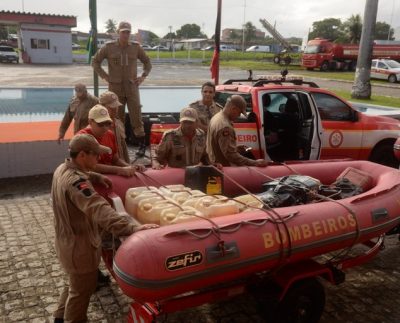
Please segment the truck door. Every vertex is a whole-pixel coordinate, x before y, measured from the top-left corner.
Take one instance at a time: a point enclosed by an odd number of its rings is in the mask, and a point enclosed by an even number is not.
[[[306,93],[291,91],[281,91],[277,92],[262,92],[259,97],[260,107],[260,114],[262,122],[262,132],[260,137],[264,139],[262,146],[273,160],[278,161],[306,159],[318,159],[321,145],[321,141],[319,137],[319,133],[321,126],[316,114],[311,107],[311,100]]]
[[[321,159],[340,158],[347,158],[358,159],[362,148],[363,127],[362,123],[358,121],[358,116],[356,111],[352,109],[349,105],[337,97],[327,93],[313,92],[312,95],[313,99],[318,110],[319,116],[322,120],[323,132],[322,140]]]

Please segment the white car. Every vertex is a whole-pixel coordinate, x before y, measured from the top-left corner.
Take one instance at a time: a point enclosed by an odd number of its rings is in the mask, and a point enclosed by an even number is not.
[[[270,52],[270,46],[259,45],[255,45],[253,46],[252,46],[246,49],[246,52]]]
[[[232,46],[224,45],[220,45],[220,51],[236,51],[236,49],[231,47]]]
[[[161,45],[157,45],[153,47],[152,46],[152,50],[157,51],[169,51],[169,48],[165,46]]]
[[[72,44],[72,50],[77,50],[81,49],[81,46],[79,44],[73,43]]]
[[[144,44],[140,46],[145,50],[152,50],[152,47],[150,45]]]
[[[0,45],[0,62],[8,62],[13,63],[11,62],[19,63],[19,56],[17,52],[12,47],[8,46]]]
[[[393,83],[400,82],[400,64],[396,61],[388,59],[374,59],[373,61],[372,59],[371,72],[371,78],[382,79],[387,80],[391,83]]]

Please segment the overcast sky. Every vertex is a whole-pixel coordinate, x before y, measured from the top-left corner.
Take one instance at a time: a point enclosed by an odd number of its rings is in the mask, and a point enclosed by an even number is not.
[[[243,21],[251,21],[257,28],[262,29],[259,19],[264,17],[272,24],[276,23],[277,30],[285,37],[297,36],[302,37],[306,35],[313,22],[332,17],[344,20],[348,18],[353,14],[360,14],[362,18],[366,0],[222,0],[222,28],[241,28]],[[104,31],[105,20],[112,18],[116,21],[126,20],[131,22],[134,30],[138,28],[150,30],[162,37],[169,32],[169,25],[174,32],[186,23],[197,23],[210,38],[214,33],[216,14],[217,0],[97,0],[98,20],[98,32]],[[69,15],[77,16],[77,26],[74,30],[86,31],[90,29],[88,14],[88,0],[0,0],[0,10],[22,11],[39,13]],[[400,26],[400,0],[379,0],[377,21],[384,21],[396,28]]]

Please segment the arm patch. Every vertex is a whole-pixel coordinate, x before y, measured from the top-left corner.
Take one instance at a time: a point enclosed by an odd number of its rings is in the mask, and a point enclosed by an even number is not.
[[[84,196],[89,197],[93,194],[93,193],[88,184],[86,180],[82,178],[81,178],[75,182],[74,181],[73,186],[78,189],[78,191],[84,195]]]

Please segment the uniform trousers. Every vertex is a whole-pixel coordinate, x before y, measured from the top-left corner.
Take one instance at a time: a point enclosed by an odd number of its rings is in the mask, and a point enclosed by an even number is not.
[[[139,95],[135,96],[117,96],[122,106],[119,107],[118,114],[119,119],[124,123],[125,119],[125,104],[127,105],[129,113],[130,121],[134,133],[137,138],[143,137],[145,136],[144,127],[141,111],[141,106],[139,98]]]
[[[86,322],[87,320],[87,312],[91,296],[95,291],[97,283],[97,270],[92,272],[83,274],[68,274],[69,278],[69,286],[65,286],[60,296],[58,307],[52,315],[56,318],[63,318],[65,323]]]

